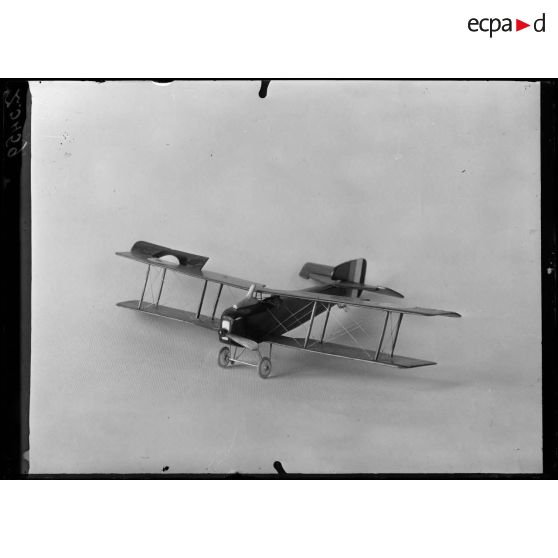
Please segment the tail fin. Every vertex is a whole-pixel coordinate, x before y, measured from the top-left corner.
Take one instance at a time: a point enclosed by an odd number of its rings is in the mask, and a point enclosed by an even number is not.
[[[364,284],[366,273],[367,264],[366,260],[361,258],[345,262],[334,267],[313,263],[306,263],[298,274],[305,279],[312,279],[318,282],[338,289],[343,296],[360,297],[363,291],[401,298],[403,298],[402,294],[388,287],[368,285]]]
[[[352,260],[342,263],[334,268],[331,278],[335,280],[345,281],[357,283],[364,283],[366,275],[367,262],[363,257],[358,259]]]
[[[336,281],[344,281],[363,284],[365,280],[367,263],[365,259],[361,258],[345,262],[334,267],[325,265],[308,262],[304,265],[299,273],[300,276],[307,279],[313,275],[318,276]]]

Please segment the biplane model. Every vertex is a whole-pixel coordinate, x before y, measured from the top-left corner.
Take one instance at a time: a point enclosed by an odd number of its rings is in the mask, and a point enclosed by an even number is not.
[[[402,294],[390,288],[365,284],[366,259],[351,260],[334,267],[315,263],[305,263],[298,275],[313,281],[318,285],[302,290],[280,290],[268,288],[264,285],[218,273],[202,270],[209,258],[172,249],[138,240],[129,252],[115,253],[147,265],[147,271],[140,299],[117,303],[118,306],[203,327],[217,332],[219,340],[226,345],[218,353],[218,365],[226,367],[239,363],[257,367],[261,378],[267,378],[272,371],[271,354],[273,345],[400,368],[411,368],[437,364],[434,362],[396,355],[395,349],[403,317],[407,315],[461,317],[457,312],[417,307],[407,307],[370,298],[375,295],[403,298]],[[328,323],[335,307],[345,308],[358,307],[386,313],[376,350],[324,341]],[[203,282],[200,299],[196,312],[163,306],[160,302],[167,270],[198,279]],[[216,316],[223,285],[247,291],[246,297]],[[151,302],[144,300],[151,267],[163,268],[157,297]],[[202,314],[208,282],[220,285],[210,314]],[[325,318],[315,338],[311,336],[316,317],[325,312]],[[305,337],[292,337],[285,334],[307,323]],[[256,364],[240,358],[245,351],[252,351],[259,357]],[[384,349],[388,324],[391,323],[391,345]],[[269,347],[265,357],[260,350],[263,344]],[[348,328],[344,330],[358,343]]]

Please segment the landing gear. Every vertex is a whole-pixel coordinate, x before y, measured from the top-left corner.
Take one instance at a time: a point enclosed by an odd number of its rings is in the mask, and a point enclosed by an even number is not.
[[[218,365],[223,368],[228,368],[238,363],[257,368],[259,376],[264,379],[269,377],[272,371],[271,354],[271,345],[270,343],[269,356],[263,356],[260,351],[259,346],[254,350],[259,357],[258,363],[249,362],[245,360],[240,359],[246,348],[234,345],[230,346],[225,346],[220,349],[218,356]]]
[[[230,366],[231,364],[230,355],[230,351],[229,347],[224,347],[219,351],[218,358],[218,363],[220,367],[225,368]]]
[[[272,366],[270,358],[266,357],[262,357],[259,362],[258,367],[258,372],[260,377],[265,379],[268,378],[271,372],[272,368]]]

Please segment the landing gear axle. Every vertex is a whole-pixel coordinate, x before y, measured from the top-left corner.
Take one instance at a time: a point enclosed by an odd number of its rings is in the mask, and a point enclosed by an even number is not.
[[[259,360],[257,364],[241,360],[240,357],[245,350],[243,347],[237,357],[237,351],[238,347],[235,345],[231,352],[231,346],[226,346],[221,348],[218,354],[218,365],[223,368],[227,368],[235,364],[243,364],[249,366],[255,367],[258,369],[258,373],[261,378],[265,379],[269,377],[272,371],[271,352],[271,344],[270,347],[269,357],[261,355],[258,347],[257,352],[259,356]]]

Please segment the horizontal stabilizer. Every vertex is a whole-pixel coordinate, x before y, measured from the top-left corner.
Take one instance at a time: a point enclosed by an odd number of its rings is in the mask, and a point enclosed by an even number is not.
[[[311,275],[318,275],[327,278],[331,278],[334,268],[331,266],[309,262],[306,262],[303,266],[298,275],[306,279],[309,279]]]
[[[377,293],[400,298],[404,298],[404,295],[390,288],[381,286],[374,286],[348,281],[338,281],[325,277],[322,275],[313,273],[309,273],[308,277],[326,285],[335,286],[341,288],[352,288],[364,291]]]
[[[366,273],[367,261],[363,258],[346,261],[334,267],[326,265],[309,262],[305,263],[299,273],[300,276],[307,279],[313,275],[336,281],[344,281],[360,283],[364,283]]]

